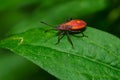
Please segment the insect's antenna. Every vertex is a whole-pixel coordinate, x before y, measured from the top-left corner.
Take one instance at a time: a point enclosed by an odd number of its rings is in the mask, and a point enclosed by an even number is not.
[[[39,22],[46,25],[47,25],[51,27],[52,27],[52,29],[45,30],[45,32],[51,31],[52,30],[56,30],[54,27],[53,29],[53,25],[48,24],[42,21]]]
[[[53,25],[51,25],[42,21],[40,21],[40,23],[53,27]]]

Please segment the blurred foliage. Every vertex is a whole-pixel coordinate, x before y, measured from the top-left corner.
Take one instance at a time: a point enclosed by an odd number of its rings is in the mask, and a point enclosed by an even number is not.
[[[10,51],[6,50],[2,50],[2,49],[0,50],[2,53],[6,53],[4,54],[0,54],[1,55],[0,58],[0,80],[35,80],[40,79],[44,80],[53,79],[55,80],[55,78],[51,76],[46,72],[41,69],[37,66],[31,62],[27,60],[22,57],[17,55],[13,55]]]
[[[75,1],[71,0],[67,1],[68,0],[10,0],[12,1],[6,0],[0,0],[0,39],[2,39],[13,34],[19,33],[35,27],[41,27],[38,25],[43,25],[38,22],[42,20],[45,21],[50,24],[55,25],[56,25],[63,22],[70,17],[71,17],[74,19],[84,19],[88,24],[88,25],[93,27],[99,29],[103,30],[115,35],[116,36],[120,37],[120,22],[119,24],[120,18],[120,0],[73,0]],[[8,76],[16,74],[16,75],[12,77],[18,76],[17,75],[16,73],[17,73],[19,73],[19,76],[15,79],[12,78],[12,80],[18,80],[20,76],[21,77],[27,78],[29,76],[31,80],[35,78],[33,77],[36,76],[39,80],[41,78],[40,75],[48,75],[48,73],[44,71],[43,70],[41,74],[41,69],[37,69],[39,68],[37,66],[22,58],[12,54],[10,51],[5,51],[7,50],[0,49],[0,58],[1,60],[0,65],[2,65],[1,69],[0,70],[0,77],[2,77],[2,79],[8,77]],[[19,70],[21,64],[21,66],[23,65],[23,73],[25,70],[25,74],[31,73],[28,75],[24,76],[24,74],[20,74],[20,72]],[[6,66],[8,65],[17,65],[15,66],[13,67],[7,68]],[[8,74],[3,76],[2,76],[4,71],[5,72]],[[27,67],[32,65],[33,66],[29,68],[31,69],[27,69]],[[45,80],[49,80],[46,78],[42,79]],[[17,60],[20,64],[19,64],[16,63]],[[19,58],[20,58],[21,61],[19,62]],[[11,80],[9,79],[11,78],[7,79],[5,80]],[[14,73],[11,72],[17,71]],[[4,70],[3,72],[2,70],[3,68]],[[9,75],[8,73],[7,71],[9,71]],[[35,70],[33,69],[34,67],[35,69]],[[21,69],[22,72],[22,67]],[[35,71],[38,70],[37,72]],[[32,75],[33,75],[35,76],[31,76]],[[4,61],[4,65],[3,63]]]

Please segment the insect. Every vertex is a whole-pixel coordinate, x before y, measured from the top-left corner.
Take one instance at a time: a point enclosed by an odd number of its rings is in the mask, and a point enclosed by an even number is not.
[[[56,44],[60,43],[60,40],[66,35],[68,40],[72,46],[73,49],[74,47],[73,43],[70,37],[70,35],[72,35],[76,34],[81,33],[83,37],[88,37],[86,36],[85,36],[83,32],[85,31],[87,23],[85,21],[81,20],[75,20],[72,19],[68,20],[68,21],[57,26],[54,30],[57,30],[58,32],[58,40]],[[41,21],[41,23],[46,24],[44,25],[52,26],[46,23]]]

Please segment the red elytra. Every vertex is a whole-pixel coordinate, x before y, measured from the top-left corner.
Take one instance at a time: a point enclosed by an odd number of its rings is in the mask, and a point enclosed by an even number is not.
[[[74,31],[79,30],[86,27],[87,23],[85,21],[81,20],[71,20],[67,22],[60,25],[59,26],[58,28],[57,26],[57,30],[67,30]]]
[[[64,36],[65,35],[67,35],[67,38],[70,43],[74,49],[74,47],[73,44],[70,38],[70,34],[73,35],[77,33],[81,33],[83,37],[88,37],[86,36],[85,36],[83,32],[85,31],[87,23],[85,21],[81,20],[74,20],[70,19],[70,20],[64,23],[59,25],[59,26],[54,29],[57,30],[58,30],[58,40],[56,44],[58,44],[60,41]],[[44,22],[41,22],[42,23],[50,26],[52,26]]]

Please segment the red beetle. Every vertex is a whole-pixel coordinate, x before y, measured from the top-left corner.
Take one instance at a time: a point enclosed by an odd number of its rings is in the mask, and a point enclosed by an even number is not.
[[[81,20],[74,20],[70,19],[70,20],[64,23],[59,25],[59,26],[54,29],[59,31],[58,38],[58,40],[56,44],[58,44],[60,41],[64,36],[65,35],[67,35],[67,38],[70,43],[74,49],[74,47],[73,44],[70,38],[70,34],[82,33],[81,34],[83,35],[81,36],[88,37],[84,35],[83,31],[85,31],[87,23],[85,21]],[[50,26],[52,26],[44,22],[41,22],[42,23]]]

